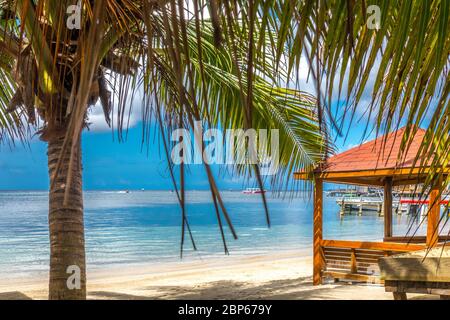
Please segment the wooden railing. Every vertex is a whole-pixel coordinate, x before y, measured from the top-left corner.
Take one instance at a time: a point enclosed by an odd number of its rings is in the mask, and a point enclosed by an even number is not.
[[[336,280],[343,280],[366,281],[374,283],[379,281],[380,271],[378,265],[378,259],[382,257],[391,255],[395,253],[399,253],[420,250],[425,248],[425,245],[396,243],[347,241],[339,240],[321,240],[321,249],[323,256],[323,262],[322,277],[330,277]]]
[[[391,237],[386,237],[384,238],[384,242],[409,243],[426,243],[426,236],[416,236],[412,237],[408,236],[393,236]],[[450,241],[450,236],[446,235],[439,235],[439,242],[441,242]]]

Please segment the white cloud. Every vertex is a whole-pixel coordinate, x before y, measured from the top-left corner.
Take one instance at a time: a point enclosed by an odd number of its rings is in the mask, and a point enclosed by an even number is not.
[[[143,88],[138,88],[133,96],[129,94],[125,105],[124,118],[124,125],[126,126],[128,122],[128,127],[131,128],[135,126],[140,122],[142,118],[143,96]],[[95,132],[101,132],[110,131],[111,129],[106,122],[101,104],[98,102],[95,106],[91,107],[88,112],[88,122],[90,123],[89,130]],[[118,98],[116,97],[113,101],[113,109],[111,119],[115,128],[117,127],[118,111]]]
[[[100,132],[107,131],[111,130],[108,126],[105,120],[105,118],[103,114],[102,107],[98,104],[94,105],[96,106],[90,108],[88,115],[88,122],[90,123],[89,130],[91,131]]]

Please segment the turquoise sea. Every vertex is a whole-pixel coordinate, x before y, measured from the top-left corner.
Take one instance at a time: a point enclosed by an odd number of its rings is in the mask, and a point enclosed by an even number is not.
[[[180,261],[181,213],[174,193],[167,191],[132,191],[128,194],[115,191],[86,191],[85,198],[86,245],[88,268],[92,269],[124,264]],[[272,226],[269,230],[266,225],[261,198],[257,195],[245,195],[240,192],[224,191],[223,197],[237,232],[239,239],[234,241],[226,229],[227,242],[231,255],[266,254],[282,250],[297,250],[310,252],[312,240],[312,202],[309,193],[299,194],[293,198],[289,196],[282,198],[268,194]],[[45,275],[48,271],[49,245],[47,219],[48,197],[46,192],[0,192],[0,279],[5,276],[31,276],[36,274]],[[209,191],[193,191],[188,193],[188,201],[187,214],[194,237],[199,250],[194,252],[188,238],[186,240],[183,261],[188,261],[223,256],[224,252],[216,217],[211,200]],[[324,197],[324,238],[352,240],[381,240],[383,236],[383,219],[376,212],[363,214],[363,216],[347,215],[342,219],[339,214],[339,209],[334,198]],[[414,232],[419,227],[419,234],[425,234],[424,227],[408,215],[394,216],[394,235],[405,235],[411,225]]]

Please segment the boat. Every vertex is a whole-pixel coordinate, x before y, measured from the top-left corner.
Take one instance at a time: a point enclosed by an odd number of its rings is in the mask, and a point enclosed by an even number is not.
[[[244,194],[261,194],[266,192],[266,190],[262,190],[259,188],[247,188],[241,192]]]

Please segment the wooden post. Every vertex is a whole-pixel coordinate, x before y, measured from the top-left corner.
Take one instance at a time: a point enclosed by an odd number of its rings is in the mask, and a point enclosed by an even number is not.
[[[351,272],[352,274],[356,274],[357,272],[357,267],[356,254],[356,250],[352,248],[351,251]]]
[[[314,186],[314,205],[313,228],[313,285],[320,285],[322,282],[322,271],[324,264],[324,262],[321,244],[322,239],[323,235],[322,232],[323,216],[323,181],[320,179],[316,179]]]
[[[392,201],[392,177],[386,177],[384,183],[384,206],[383,204],[384,210],[384,236],[385,238],[390,237],[392,237],[393,233],[392,224],[392,208],[393,210]]]
[[[360,205],[358,215],[361,216],[362,216],[363,204],[363,200],[361,195],[360,197]]]
[[[394,301],[395,300],[407,300],[407,294],[403,292],[393,292]]]
[[[438,242],[439,231],[440,209],[440,195],[439,186],[432,188],[430,194],[430,198],[428,208],[427,236],[426,239],[427,246],[431,247],[435,246]]]

